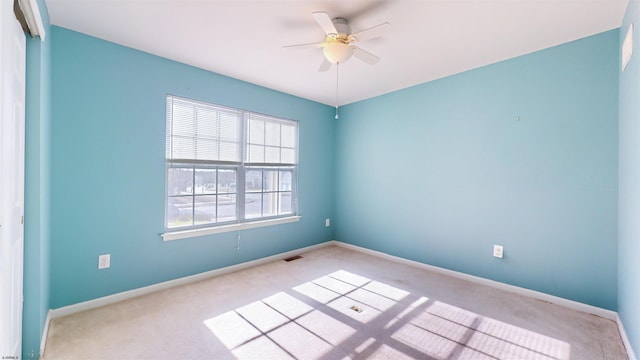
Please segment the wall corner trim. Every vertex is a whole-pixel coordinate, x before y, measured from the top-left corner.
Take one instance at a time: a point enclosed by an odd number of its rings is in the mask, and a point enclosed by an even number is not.
[[[46,347],[46,343],[48,335],[49,328],[52,316],[52,311],[50,308],[46,316],[41,339],[40,348],[40,358],[43,358],[44,356],[45,351]]]
[[[43,24],[42,17],[38,4],[37,0],[19,0],[20,7],[24,15],[30,33],[32,37],[39,36],[42,42],[45,40],[46,30]]]
[[[627,335],[622,321],[620,317],[616,313],[616,321],[620,335],[626,351],[627,353],[628,359],[633,360],[637,359]]]

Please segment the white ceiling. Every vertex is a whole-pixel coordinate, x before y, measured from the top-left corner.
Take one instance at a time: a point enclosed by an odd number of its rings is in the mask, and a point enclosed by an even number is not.
[[[333,106],[336,102],[336,79],[335,66],[328,72],[317,72],[323,57],[321,49],[283,49],[284,45],[324,41],[324,34],[311,15],[315,11],[327,11],[330,16],[347,18],[354,32],[388,21],[392,26],[384,37],[358,43],[360,47],[381,57],[381,61],[374,67],[354,58],[340,65],[339,104],[344,105],[574,40],[616,28],[620,26],[628,0],[394,0],[381,1],[225,0],[46,0],[52,24],[70,29],[235,78]]]

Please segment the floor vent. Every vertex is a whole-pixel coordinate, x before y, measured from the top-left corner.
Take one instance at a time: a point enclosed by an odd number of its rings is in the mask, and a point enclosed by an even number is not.
[[[303,258],[303,257],[299,255],[295,255],[297,256],[294,256],[284,259],[284,261],[288,262],[299,259]]]

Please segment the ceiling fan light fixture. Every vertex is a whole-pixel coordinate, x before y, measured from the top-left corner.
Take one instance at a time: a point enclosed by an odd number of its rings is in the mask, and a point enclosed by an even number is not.
[[[338,63],[342,63],[348,60],[353,54],[353,47],[347,44],[340,42],[333,42],[325,46],[323,50],[324,54],[328,61],[334,64]]]

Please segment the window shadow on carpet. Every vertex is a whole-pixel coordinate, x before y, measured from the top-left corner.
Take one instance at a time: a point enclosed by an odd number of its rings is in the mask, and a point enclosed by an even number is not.
[[[363,359],[367,358],[394,359],[411,358],[438,359],[524,359],[565,360],[570,358],[570,345],[557,339],[502,322],[371,279],[344,270],[340,270],[204,321],[204,325],[218,338],[237,359]]]

